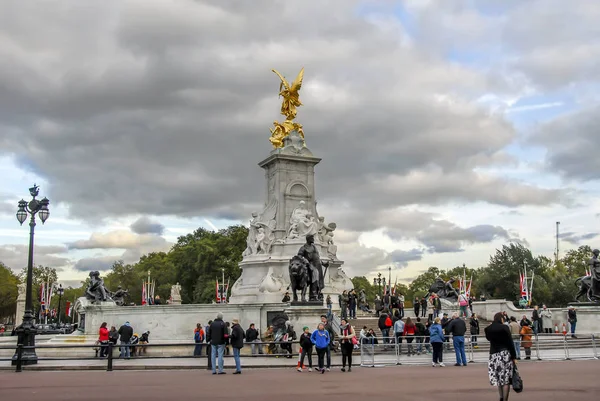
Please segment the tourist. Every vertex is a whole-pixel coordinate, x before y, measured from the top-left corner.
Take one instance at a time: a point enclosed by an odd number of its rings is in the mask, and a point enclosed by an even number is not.
[[[420,301],[421,317],[426,317],[427,309],[427,299],[424,297],[422,297]]]
[[[573,306],[569,306],[568,313],[568,322],[570,325],[571,338],[577,338],[575,334],[576,327],[577,321],[577,313],[574,307]]]
[[[477,336],[479,335],[480,331],[479,321],[477,315],[473,313],[472,315],[469,323],[470,325],[471,343],[474,348],[479,348],[478,345]]]
[[[247,344],[250,343],[251,347],[251,351],[252,355],[263,354],[263,350],[262,345],[260,341],[259,331],[255,328],[255,324],[251,323],[245,334]]]
[[[211,365],[213,374],[226,374],[223,370],[223,356],[224,356],[226,340],[228,336],[228,330],[223,318],[223,314],[218,312],[216,318],[211,324],[207,333],[206,332],[207,341],[211,346]],[[217,369],[217,362],[218,364],[218,372]]]
[[[289,292],[285,292],[284,297],[283,297],[281,302],[284,303],[290,302],[291,299],[290,296]]]
[[[313,344],[311,340],[311,334],[308,326],[303,327],[303,332],[300,337],[299,344],[301,348],[300,359],[298,363],[297,368],[298,372],[302,372],[302,367],[303,369],[305,357],[307,357],[309,366],[308,371],[312,373],[312,358]]]
[[[438,295],[434,293],[432,302],[433,304],[433,317],[439,317],[442,309],[441,300]]]
[[[520,344],[520,335],[521,327],[519,323],[514,316],[511,316],[510,319],[509,325],[513,341],[515,348],[515,352],[517,357],[517,361],[521,359]]]
[[[363,341],[362,340],[366,335],[368,331],[368,330],[367,326],[363,326],[359,334],[359,341]]]
[[[340,326],[340,331],[342,358],[342,367],[341,371],[345,373],[346,361],[348,365],[348,372],[351,372],[352,364],[352,354],[354,346],[354,342],[356,339],[354,329],[348,322],[346,319],[342,319]]]
[[[546,305],[543,305],[543,308],[541,312],[540,311],[540,316],[542,320],[542,325],[544,329],[544,333],[551,334],[552,334],[553,330],[552,319],[552,314],[551,310],[547,309]]]
[[[523,315],[521,321],[519,322],[521,327],[525,326],[523,325],[527,325],[531,326],[532,324],[532,322],[528,319],[526,315]]]
[[[394,333],[395,341],[398,347],[398,353],[401,354],[402,345],[404,333],[405,324],[403,320],[399,318],[399,311],[396,311],[397,315],[397,319],[393,323],[393,329]],[[384,337],[384,343],[386,342]]]
[[[123,358],[129,359],[131,355],[131,351],[129,345],[131,340],[133,336],[133,329],[128,321],[118,329],[118,333],[120,338],[120,357]]]
[[[140,348],[138,352],[138,355],[142,355],[140,354],[146,355],[147,349],[147,344],[149,343],[149,339],[150,331],[145,331],[140,337]]]
[[[273,326],[268,326],[262,338],[267,345],[267,353],[270,354],[274,354],[276,351],[276,345],[274,342],[274,330]]]
[[[296,332],[294,331],[293,326],[290,321],[285,321],[285,332],[281,344],[281,349],[288,352],[287,358],[291,359],[293,353],[292,348],[292,344],[297,338]]]
[[[533,330],[536,337],[538,333],[543,332],[543,327],[541,318],[538,305],[535,305],[532,314]]]
[[[330,319],[332,316],[332,300],[330,295],[328,294],[326,298],[326,303],[328,311],[327,314],[327,319]]]
[[[531,358],[532,336],[534,333],[529,324],[526,324],[521,327],[520,333],[521,335],[520,345],[525,349],[526,360],[530,360]]]
[[[373,330],[374,329],[369,329],[366,333],[364,338],[362,338],[361,342],[363,345],[363,355],[361,358],[362,363],[367,364],[367,358],[364,356],[368,356],[371,362],[374,363],[374,349],[376,344],[378,344],[378,341]]]
[[[447,327],[450,320],[448,317],[448,313],[443,313],[443,316],[440,322],[441,322],[442,330],[443,328],[446,335],[444,342],[444,347],[447,352],[449,349],[449,341],[450,339],[448,335]]]
[[[327,319],[325,315],[321,315],[321,323],[323,323],[325,328],[328,332],[329,333],[329,337],[331,340],[326,352],[326,367],[327,371],[330,371],[331,365],[331,351],[334,350],[335,352],[335,342],[334,344],[335,332],[331,324]]]
[[[355,291],[353,288],[348,295],[348,303],[350,319],[356,319],[357,300],[357,296]]]
[[[417,351],[417,355],[420,355],[423,351],[423,347],[422,345],[424,341],[424,338],[426,334],[426,329],[425,325],[421,322],[421,318],[417,316],[415,325],[416,327],[416,335]]]
[[[427,353],[431,354],[433,352],[431,351],[430,336],[429,337],[430,332],[429,329],[433,323],[431,320],[427,320],[425,324],[425,331],[423,340]]]
[[[119,336],[118,332],[115,326],[111,326],[111,328],[109,332],[109,341],[114,347],[117,343],[119,338]]]
[[[209,340],[207,339],[207,335],[209,331],[211,325],[213,321],[209,320],[207,325],[205,328],[205,340],[207,344],[206,348],[207,362],[207,370],[212,370],[212,350],[210,345],[209,344]]]
[[[517,357],[510,330],[503,322],[503,315],[499,311],[494,317],[492,324],[485,328],[485,334],[487,339],[490,343],[490,355],[488,365],[488,373],[491,386],[497,386],[500,396],[500,401],[507,401],[509,396],[510,388],[513,372]]]
[[[473,296],[469,296],[471,297],[468,297],[468,305],[471,315],[473,315],[474,314],[473,309],[473,303],[475,299]]]
[[[469,305],[469,302],[467,297],[464,292],[465,291],[461,291],[461,292],[458,299],[460,314],[461,319],[463,317],[467,318],[468,316],[467,309]]]
[[[389,291],[386,291],[386,292],[383,298],[383,306],[389,310],[391,307],[391,297]]]
[[[244,341],[245,335],[244,331],[241,327],[238,319],[233,319],[232,322],[231,334],[230,338],[233,351],[233,355],[236,367],[236,371],[232,374],[242,374],[241,369],[240,352],[244,345]]]
[[[407,355],[410,357],[414,352],[412,343],[417,332],[417,330],[416,325],[411,321],[413,320],[409,317],[408,317],[404,326],[403,331],[403,335],[406,339],[407,345],[407,350],[408,348]]]
[[[415,317],[419,317],[420,315],[420,301],[418,297],[415,297],[414,301],[413,302],[413,306]]]
[[[452,335],[453,345],[455,352],[456,361],[455,366],[467,366],[467,362],[466,357],[464,336],[467,330],[465,321],[461,318],[457,312],[454,312],[452,318],[449,322],[447,326],[447,333]]]
[[[382,300],[381,299],[379,295],[376,295],[376,297],[374,301],[375,309],[376,313],[376,317],[379,317],[382,310],[384,309]]]
[[[131,339],[130,344],[130,350],[131,356],[136,356],[136,351],[138,350],[136,346],[139,344],[139,335],[136,333],[134,333]]]
[[[202,352],[202,344],[204,341],[205,333],[201,323],[197,323],[197,325],[195,329],[194,330],[194,341],[195,345],[194,349],[193,356],[198,357],[196,356],[201,356]]]
[[[109,330],[107,328],[107,323],[103,322],[100,327],[99,332],[99,336],[98,340],[100,344],[100,355],[98,355],[102,358],[108,355],[109,334]]]
[[[162,303],[161,299],[159,295],[156,295],[154,299],[154,305],[161,305]]]
[[[229,356],[231,351],[230,350],[230,340],[229,336],[230,330],[230,322],[226,322],[225,325],[226,323],[227,334],[225,337],[225,355]]]
[[[341,295],[340,304],[340,308],[341,308],[340,312],[342,320],[343,319],[347,319],[348,315],[349,296],[346,290],[344,290]]]
[[[325,328],[324,323],[319,323],[317,330],[312,333],[311,337],[311,341],[315,346],[318,358],[318,364],[319,370],[322,374],[325,373],[324,363],[324,359],[331,340],[330,339],[329,333]]]
[[[432,364],[433,367],[439,366],[444,367],[443,358],[443,347],[444,337],[443,330],[440,323],[440,317],[435,317],[434,322],[429,329],[430,337],[430,342],[433,349]]]
[[[401,318],[404,318],[405,314],[404,308],[405,298],[403,294],[401,292],[398,296],[398,307],[400,310],[400,314]]]
[[[392,321],[388,314],[388,310],[384,308],[384,310],[379,317],[378,322],[378,326],[381,331],[383,338],[383,343],[387,345],[390,341],[389,334],[390,329],[392,326]]]

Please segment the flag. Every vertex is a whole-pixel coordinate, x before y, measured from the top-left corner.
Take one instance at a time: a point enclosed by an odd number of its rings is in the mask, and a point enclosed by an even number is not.
[[[43,314],[46,308],[46,302],[45,304],[46,296],[46,292],[45,285],[43,282],[40,289],[40,297],[41,309],[41,313]]]
[[[216,301],[217,303],[221,303],[220,286],[219,288],[218,278],[216,281]]]
[[[472,280],[472,276],[473,276],[471,273],[471,277],[469,281],[468,287],[466,291],[466,296],[469,297],[470,297],[471,292]]]
[[[529,299],[528,298],[528,291],[526,282],[526,278],[524,274],[525,273],[520,273],[520,294],[521,298]]]
[[[66,315],[67,317],[71,317],[72,310],[71,303],[72,302],[68,301],[67,300],[65,308],[66,310]]]
[[[147,304],[146,287],[145,283],[143,281],[142,292],[142,305],[146,305]]]

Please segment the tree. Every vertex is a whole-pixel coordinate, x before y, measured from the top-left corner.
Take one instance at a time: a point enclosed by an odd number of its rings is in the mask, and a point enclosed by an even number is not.
[[[34,315],[36,315],[35,311],[39,310],[41,304],[40,299],[40,291],[42,285],[46,286],[48,285],[52,286],[56,284],[58,280],[57,272],[55,268],[40,265],[38,266],[34,266],[32,272],[32,295]],[[27,268],[24,268],[19,275],[19,279],[23,282],[26,282],[27,274]]]
[[[421,274],[411,282],[409,286],[408,286],[411,297],[420,296],[420,297],[424,296],[428,293],[429,289],[436,279],[441,276],[441,272],[439,268],[435,267],[430,267],[427,271]]]
[[[12,270],[0,262],[0,321],[4,321],[4,319],[12,317],[16,311],[16,301],[18,294],[18,289],[19,279],[12,271]]]
[[[377,287],[373,286],[371,282],[367,278],[363,276],[359,276],[351,278],[353,286],[358,296],[361,290],[365,291],[366,298],[369,303],[374,301],[378,291]],[[338,300],[331,300],[335,302]]]
[[[588,267],[588,262],[592,255],[592,251],[591,247],[587,245],[583,245],[576,249],[569,250],[561,260],[563,265],[565,266],[568,272],[569,276],[574,278],[579,277],[585,275],[585,272]]]

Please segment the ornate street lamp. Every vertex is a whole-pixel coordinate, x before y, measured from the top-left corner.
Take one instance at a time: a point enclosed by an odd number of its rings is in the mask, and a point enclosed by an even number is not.
[[[382,282],[381,273],[378,273],[377,278],[374,278],[374,283],[376,282],[378,286],[378,291],[381,298],[382,295],[381,286]]]
[[[62,284],[58,284],[60,285],[56,288],[56,293],[59,295],[58,308],[57,318],[58,317],[57,323],[58,321],[58,325],[60,328],[61,318],[61,314],[60,316],[61,310],[61,300],[62,296],[64,293],[64,289],[62,286]]]
[[[39,186],[35,185],[28,190],[33,199],[28,203],[24,200],[19,201],[16,216],[21,225],[24,223],[28,216],[30,216],[30,232],[28,262],[26,284],[26,297],[25,310],[22,324],[14,330],[18,337],[17,343],[27,347],[34,347],[37,330],[34,322],[32,293],[33,291],[33,260],[34,238],[34,229],[36,225],[35,216],[38,213],[43,225],[50,215],[48,207],[49,201],[46,197],[41,200],[36,199],[39,193]],[[28,365],[37,364],[38,359],[34,348],[26,348],[22,350],[21,360],[23,365]],[[12,364],[16,366],[18,357],[18,350],[12,358]]]

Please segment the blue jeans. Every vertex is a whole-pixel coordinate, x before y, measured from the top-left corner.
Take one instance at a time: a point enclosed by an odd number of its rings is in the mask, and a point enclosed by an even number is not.
[[[211,354],[212,372],[215,373],[217,372],[217,353],[218,355],[218,373],[222,373],[223,371],[223,357],[225,349],[225,344],[222,344],[218,345],[211,345]]]
[[[453,339],[453,344],[455,351],[456,359],[456,363],[459,364],[467,366],[467,361],[465,351],[465,345],[464,336],[454,336]]]
[[[389,337],[389,333],[390,329],[388,328],[386,328],[381,330],[383,339],[383,343],[389,343],[390,341]]]
[[[240,352],[242,350],[239,348],[235,348],[234,346],[233,351],[233,357],[235,362],[236,368],[236,372],[241,372]]]
[[[121,358],[125,357],[126,358],[130,358],[130,353],[131,349],[129,345],[130,343],[128,340],[127,342],[121,341],[120,344],[121,344],[120,351],[120,356]]]
[[[571,322],[573,323],[570,323],[571,334],[573,335],[575,334],[576,326],[577,323],[575,322]]]
[[[520,359],[521,357],[520,344],[520,340],[515,339],[513,342],[514,342],[514,345],[517,358]]]

